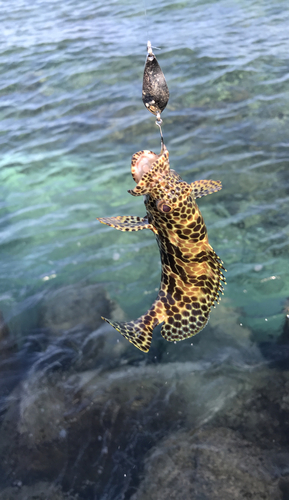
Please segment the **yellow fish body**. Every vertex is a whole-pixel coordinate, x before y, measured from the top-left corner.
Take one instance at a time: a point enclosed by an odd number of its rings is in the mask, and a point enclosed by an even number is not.
[[[225,282],[222,262],[208,242],[207,230],[203,218],[195,200],[208,194],[218,191],[222,188],[221,181],[203,180],[188,184],[169,166],[169,152],[163,144],[160,155],[147,151],[141,151],[133,155],[131,167],[132,175],[137,185],[130,193],[135,196],[145,195],[146,216],[142,218],[133,216],[123,216],[97,219],[101,222],[122,231],[136,231],[148,228],[155,233],[161,255],[162,271],[160,288],[157,298],[148,311],[135,321],[119,323],[103,318],[140,350],[148,352],[151,342],[153,329],[162,322],[161,334],[167,341],[179,341],[197,334],[207,324],[211,307],[219,300],[219,292],[223,293],[223,287],[221,282]]]

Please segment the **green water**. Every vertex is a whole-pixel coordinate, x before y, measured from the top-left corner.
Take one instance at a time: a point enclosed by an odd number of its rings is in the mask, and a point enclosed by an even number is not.
[[[288,80],[288,8],[285,2],[196,2],[160,2],[157,8],[142,4],[130,1],[108,2],[71,2],[39,1],[34,5],[16,0],[1,8],[0,17],[2,29],[0,55],[1,74],[0,101],[1,282],[0,287],[0,308],[10,324],[19,311],[32,306],[40,293],[71,283],[104,283],[111,296],[118,301],[129,317],[135,317],[150,306],[159,284],[160,268],[158,251],[153,235],[148,232],[124,234],[100,225],[95,217],[128,214],[143,215],[143,199],[132,198],[126,191],[134,186],[130,171],[130,155],[141,149],[159,150],[159,135],[152,116],[147,113],[141,101],[141,84],[147,37],[162,50],[156,52],[168,83],[171,97],[163,116],[163,130],[172,165],[188,182],[202,178],[220,179],[224,185],[221,192],[199,201],[207,225],[211,243],[228,268],[225,304],[239,308],[241,323],[249,325],[263,339],[270,333],[278,334],[283,317],[282,309],[289,292],[288,241],[288,191],[289,187],[288,156],[289,89]]]

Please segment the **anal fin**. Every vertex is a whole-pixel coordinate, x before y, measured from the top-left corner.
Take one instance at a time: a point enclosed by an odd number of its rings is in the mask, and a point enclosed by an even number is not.
[[[200,180],[192,183],[191,185],[193,189],[192,188],[192,193],[195,199],[200,198],[207,195],[218,191],[222,189],[222,186],[221,181],[207,180]]]
[[[148,221],[147,217],[142,218],[137,216],[119,216],[115,217],[111,217],[97,218],[97,220],[104,224],[115,228],[121,231],[137,231],[145,229],[150,229],[155,232],[154,228]]]

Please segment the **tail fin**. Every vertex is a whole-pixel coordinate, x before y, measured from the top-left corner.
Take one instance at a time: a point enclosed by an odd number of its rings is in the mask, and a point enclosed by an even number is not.
[[[139,349],[144,352],[148,352],[151,344],[152,336],[153,329],[155,325],[155,318],[150,318],[146,315],[145,315],[134,321],[128,322],[112,322],[107,319],[103,317],[101,318],[112,326],[119,332],[128,340],[133,344]]]

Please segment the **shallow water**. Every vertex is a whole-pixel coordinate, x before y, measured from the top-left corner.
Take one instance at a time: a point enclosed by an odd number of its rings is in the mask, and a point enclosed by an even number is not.
[[[159,254],[153,235],[148,232],[122,233],[99,224],[95,217],[129,214],[144,215],[143,200],[128,195],[127,190],[134,187],[130,172],[130,157],[140,149],[159,150],[159,135],[152,116],[144,108],[140,98],[147,39],[162,50],[156,52],[170,90],[170,101],[163,115],[163,130],[172,165],[188,183],[203,178],[221,179],[223,191],[200,200],[199,204],[208,228],[210,242],[224,262],[228,272],[222,311],[226,318],[233,311],[238,336],[243,327],[252,342],[265,342],[280,335],[285,318],[284,309],[289,292],[288,238],[289,234],[288,203],[289,199],[288,134],[289,113],[288,40],[289,9],[286,1],[202,1],[174,3],[164,0],[155,9],[143,1],[69,2],[13,0],[0,7],[1,36],[0,41],[1,82],[0,87],[0,225],[1,261],[0,308],[19,349],[28,354],[15,380],[29,368],[50,342],[46,339],[35,348],[31,335],[39,326],[39,308],[44,296],[67,285],[101,283],[129,318],[135,318],[146,310],[155,298],[160,278]],[[158,349],[167,350],[159,338],[154,354],[158,359]]]

